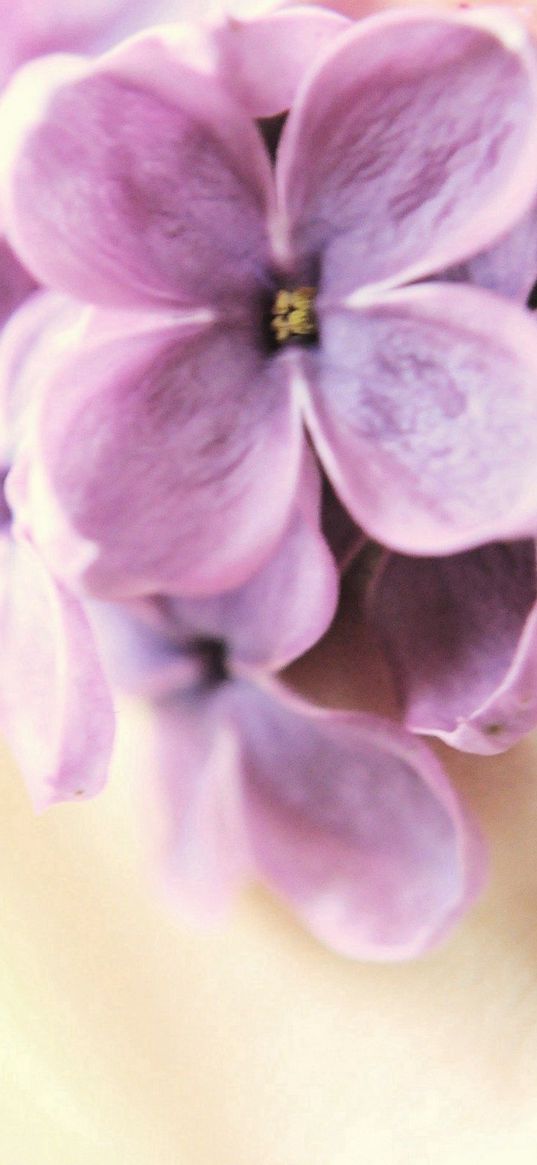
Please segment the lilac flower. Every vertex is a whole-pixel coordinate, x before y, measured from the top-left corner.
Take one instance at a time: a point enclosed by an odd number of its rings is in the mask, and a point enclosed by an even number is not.
[[[30,533],[17,518],[16,496],[25,467],[21,436],[24,429],[23,416],[28,402],[3,399],[0,414],[0,620],[2,631],[2,667],[0,673],[0,724],[28,786],[35,807],[41,810],[55,801],[95,795],[104,785],[112,746],[114,719],[110,695],[95,645],[93,633],[81,602],[53,577],[33,545]],[[33,302],[29,305],[35,316],[38,304]]]
[[[249,99],[244,101],[244,69],[228,67],[238,25],[161,31],[135,39],[93,64],[70,58],[27,67],[4,99],[4,207],[9,238],[37,278],[95,305],[81,318],[64,359],[45,387],[26,504],[40,514],[40,542],[49,560],[101,596],[126,596],[157,591],[205,595],[238,585],[269,557],[296,501],[306,424],[325,469],[354,518],[374,538],[403,553],[434,555],[463,551],[486,541],[529,537],[537,525],[537,493],[534,486],[537,445],[537,333],[532,319],[517,306],[479,288],[430,279],[495,245],[529,211],[537,186],[537,81],[535,57],[522,23],[504,13],[432,14],[410,10],[333,28],[300,84],[279,141],[274,173],[253,117],[283,113],[284,90],[274,64],[287,43],[273,13],[251,59]],[[300,21],[340,18],[303,9]],[[262,78],[263,102],[257,106],[256,74]],[[296,340],[299,331],[309,333],[309,347]]]
[[[355,566],[354,587],[359,597],[357,611],[375,631],[390,666],[407,729],[422,734],[431,734],[464,751],[489,754],[503,751],[537,726],[537,578],[535,541],[493,543],[453,556],[417,559],[373,549],[367,540]]]
[[[148,774],[159,812],[160,860],[171,897],[184,914],[211,921],[223,915],[237,889],[252,876],[262,880],[290,905],[314,934],[336,950],[351,957],[397,959],[416,956],[445,935],[478,893],[485,874],[481,842],[436,759],[420,742],[377,716],[313,707],[271,676],[275,642],[256,642],[259,591],[275,596],[275,578],[288,560],[288,548],[283,548],[278,562],[269,562],[256,578],[228,595],[217,609],[213,600],[139,600],[137,615],[118,605],[97,604],[95,613],[115,681],[151,701],[153,730],[150,734],[146,720],[134,761],[146,783]],[[268,637],[277,605],[273,602],[262,623]]]

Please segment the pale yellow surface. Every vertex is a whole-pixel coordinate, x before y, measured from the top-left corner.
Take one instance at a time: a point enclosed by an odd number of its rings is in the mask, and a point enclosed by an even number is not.
[[[330,955],[301,932],[286,912],[260,891],[248,895],[225,930],[208,936],[181,926],[157,903],[150,890],[129,787],[129,755],[144,724],[130,721],[121,752],[120,769],[107,792],[93,803],[61,806],[36,819],[6,758],[1,765],[0,924],[0,1165],[357,1165],[362,1162],[382,1165],[533,1164],[537,1158],[536,832],[537,748],[528,744],[498,760],[461,759],[462,779],[490,834],[496,835],[493,885],[488,897],[446,948],[415,965],[386,967],[357,965]]]

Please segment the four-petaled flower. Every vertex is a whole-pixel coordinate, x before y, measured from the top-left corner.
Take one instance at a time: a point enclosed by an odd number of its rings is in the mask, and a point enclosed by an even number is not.
[[[325,469],[349,510],[369,535],[404,553],[434,555],[463,550],[489,540],[530,536],[537,522],[534,476],[537,451],[537,335],[533,320],[517,306],[476,287],[430,279],[494,245],[531,208],[537,184],[537,65],[522,22],[501,12],[384,14],[353,26],[332,14],[304,11],[268,15],[246,33],[235,24],[161,30],[134,39],[93,63],[74,58],[29,66],[10,87],[0,119],[8,135],[2,182],[8,236],[38,278],[95,305],[80,315],[65,355],[44,389],[27,497],[28,513],[40,507],[42,551],[71,577],[105,598],[150,593],[207,594],[238,585],[263,563],[278,539],[296,499],[305,444],[304,420]],[[320,345],[291,342],[273,352],[266,321],[280,292],[315,286]],[[315,22],[315,49],[297,87],[262,70],[282,41],[282,26]],[[274,170],[253,116],[274,117],[291,94],[290,111],[280,137]],[[229,63],[242,35],[258,37],[260,83]]]
[[[485,873],[482,842],[433,754],[419,741],[379,716],[317,707],[294,694],[272,673],[295,649],[297,636],[312,633],[311,611],[321,609],[318,595],[304,615],[300,603],[309,568],[320,550],[303,518],[296,514],[278,551],[248,583],[218,598],[137,600],[133,611],[127,605],[95,604],[94,616],[115,685],[144,696],[152,711],[152,731],[144,716],[142,736],[130,753],[142,779],[151,786],[159,820],[159,858],[172,899],[184,913],[211,921],[222,915],[239,886],[252,877],[260,878],[289,903],[314,934],[337,951],[352,957],[390,959],[414,957],[444,937],[479,892]]]

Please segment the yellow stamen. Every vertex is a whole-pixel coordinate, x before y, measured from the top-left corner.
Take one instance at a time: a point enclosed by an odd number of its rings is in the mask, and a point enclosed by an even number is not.
[[[275,334],[276,343],[282,344],[294,337],[302,337],[315,336],[317,332],[317,322],[314,308],[316,293],[316,288],[303,286],[293,291],[281,290],[277,293],[272,310],[271,328]]]

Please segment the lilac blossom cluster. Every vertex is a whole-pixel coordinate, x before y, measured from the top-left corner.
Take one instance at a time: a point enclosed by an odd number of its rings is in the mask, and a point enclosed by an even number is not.
[[[12,12],[2,77],[0,191],[1,224],[0,469],[2,675],[0,721],[37,807],[97,793],[107,779],[118,691],[133,692],[151,706],[155,745],[150,775],[165,826],[163,867],[175,900],[198,917],[218,918],[242,883],[258,877],[286,900],[316,936],[347,956],[388,959],[416,956],[444,936],[474,900],[486,875],[485,847],[424,735],[472,753],[498,753],[537,725],[537,325],[527,305],[537,276],[537,57],[525,18],[501,8],[446,11],[407,8],[353,20],[330,7],[270,6],[254,15],[187,20],[178,0],[159,7],[159,26],[147,28],[154,4],[88,4],[76,21],[57,3],[42,6],[39,29],[23,5]],[[337,614],[342,574],[356,614],[381,644],[398,699],[398,718],[318,706],[292,690],[282,672],[323,638]]]

